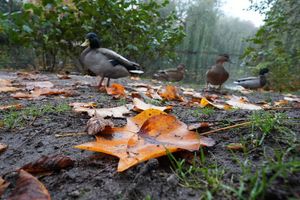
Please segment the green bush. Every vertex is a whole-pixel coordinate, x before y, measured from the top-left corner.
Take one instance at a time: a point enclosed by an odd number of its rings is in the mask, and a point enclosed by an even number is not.
[[[171,13],[165,17],[161,17],[159,11],[169,3],[167,0],[159,3],[153,0],[146,1],[147,3],[136,0],[85,0],[87,1],[74,0],[70,3],[65,3],[61,0],[41,0],[39,4],[24,3],[21,10],[10,13],[0,13],[0,30],[8,36],[10,44],[25,46],[34,50],[35,55],[39,58],[44,69],[51,71],[55,70],[58,63],[67,59],[76,60],[83,49],[77,45],[83,41],[85,34],[92,31],[97,33],[101,38],[104,47],[112,49],[121,54],[131,59],[141,62],[158,56],[172,56],[170,49],[174,48],[182,39],[184,36],[183,28],[175,14]]]

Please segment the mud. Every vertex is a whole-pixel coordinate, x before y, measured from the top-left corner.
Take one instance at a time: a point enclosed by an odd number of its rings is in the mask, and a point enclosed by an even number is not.
[[[14,170],[45,155],[61,154],[69,156],[75,160],[75,166],[46,176],[40,176],[39,179],[49,191],[53,200],[65,200],[78,199],[83,200],[94,199],[200,199],[205,193],[204,189],[195,189],[184,187],[171,169],[171,164],[167,156],[140,164],[122,173],[116,173],[118,159],[108,155],[75,149],[74,146],[94,139],[93,136],[84,135],[78,136],[56,138],[55,134],[84,131],[88,119],[88,115],[75,113],[70,110],[60,113],[51,112],[39,117],[25,119],[26,123],[11,130],[4,127],[0,128],[0,143],[8,144],[9,148],[4,152],[0,154],[0,175],[11,183],[1,198],[5,199],[11,194],[18,176]],[[216,145],[209,148],[204,148],[205,159],[208,165],[215,165],[224,170],[224,174],[221,179],[223,184],[239,185],[242,173],[240,165],[237,161],[243,162],[247,160],[252,163],[252,173],[258,170],[265,160],[265,153],[270,157],[275,157],[276,150],[280,149],[284,151],[291,146],[284,141],[273,140],[272,135],[279,134],[275,132],[266,137],[264,144],[260,147],[250,149],[247,153],[241,152],[231,152],[225,149],[226,144],[240,142],[244,138],[251,135],[251,128],[240,128],[216,133],[209,136],[216,140]],[[97,83],[95,77],[71,76],[73,78],[66,80],[61,80],[52,74],[44,74],[42,80],[48,80],[54,83],[55,87],[61,87],[66,88],[71,87],[76,88],[77,96],[64,98],[55,96],[46,97],[39,100],[16,100],[10,97],[10,93],[0,93],[1,105],[7,105],[13,103],[20,103],[25,106],[33,106],[40,107],[47,104],[56,105],[74,102],[97,102],[99,107],[113,107],[125,104],[124,100],[116,100],[104,93],[101,93],[95,88],[88,85]],[[220,127],[229,122],[243,118],[247,119],[253,111],[237,110],[232,111],[214,110],[211,114],[195,113],[195,108],[189,108],[176,104],[171,113],[187,124],[199,121],[209,121],[221,123],[214,128]],[[291,197],[297,198],[300,193],[299,170],[283,179],[279,177],[270,185],[266,191],[265,199],[287,199]],[[246,95],[251,102],[270,101],[276,101],[283,98],[282,94],[269,93],[254,93]],[[288,109],[270,112],[281,112],[294,119],[298,118],[298,123],[288,126],[296,135],[298,143],[300,127],[299,123],[300,115],[299,109]],[[239,199],[228,192],[227,196],[221,192],[216,192],[213,199]],[[16,78],[16,73],[0,72],[0,78]],[[296,151],[292,151],[288,156],[299,161],[299,147]],[[113,80],[124,85],[135,81],[128,79]],[[127,122],[123,119],[112,119],[119,127]],[[176,158],[185,158],[185,154],[177,153]],[[8,111],[0,111],[1,120]],[[151,83],[151,80],[140,80],[139,82]],[[225,91],[230,94],[239,94],[230,90]],[[199,152],[196,157],[200,157]]]

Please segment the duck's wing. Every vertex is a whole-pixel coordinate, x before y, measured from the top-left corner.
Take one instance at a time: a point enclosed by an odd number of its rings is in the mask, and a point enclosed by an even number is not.
[[[254,89],[261,88],[263,85],[262,86],[261,81],[259,77],[250,77],[246,78],[240,79],[234,82],[236,84],[248,89]]]
[[[140,64],[130,61],[124,57],[113,51],[109,49],[105,48],[100,48],[97,50],[100,54],[101,53],[107,57],[108,59],[113,60],[117,60],[120,64],[126,66],[124,67],[134,66],[138,67],[139,65]],[[136,69],[138,68],[133,68]]]
[[[255,80],[259,80],[259,77],[249,77],[245,78],[239,79],[233,82],[236,83],[237,83],[237,84],[242,82],[246,82]]]

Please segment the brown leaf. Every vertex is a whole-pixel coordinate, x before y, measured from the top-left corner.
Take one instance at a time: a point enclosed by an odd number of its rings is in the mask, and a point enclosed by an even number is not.
[[[65,79],[63,80],[67,79],[71,79],[71,77],[69,75],[65,74],[57,74],[57,77],[60,79]]]
[[[7,110],[12,108],[15,109],[19,109],[23,108],[23,105],[19,104],[11,104],[13,105],[0,106],[0,110]]]
[[[184,101],[184,98],[178,94],[178,91],[176,87],[171,85],[168,85],[160,92],[159,93],[162,98],[170,101],[173,100]]]
[[[4,79],[0,79],[0,84],[1,88],[3,86],[12,86],[12,81],[10,80]]]
[[[200,122],[198,123],[191,124],[188,126],[188,130],[193,131],[191,130],[206,129],[210,127],[210,124],[207,122]]]
[[[8,147],[8,145],[0,143],[0,153],[4,152]]]
[[[112,121],[110,120],[105,119],[102,117],[93,117],[88,120],[86,130],[89,135],[95,135],[105,130],[106,129],[111,129],[114,125]]]
[[[149,159],[158,157],[166,154],[166,149],[172,152],[182,149],[193,151],[198,149],[201,145],[206,145],[205,137],[203,140],[194,132],[188,130],[186,125],[175,117],[167,114],[159,110],[153,109],[148,109],[131,118],[127,118],[127,124],[123,127],[115,127],[110,130],[106,130],[100,135],[96,135],[96,141],[83,144],[76,146],[76,148],[105,153],[119,157],[120,159],[118,167],[118,171],[120,172],[125,170],[132,166]],[[108,134],[112,136],[107,137]]]
[[[155,109],[163,111],[167,110],[171,110],[172,108],[172,106],[157,106],[150,104],[148,104],[137,98],[135,98],[133,99],[133,103],[134,107],[133,110],[139,112],[149,109]]]
[[[32,99],[36,99],[40,97],[40,96],[57,95],[62,95],[66,97],[68,97],[76,95],[75,92],[74,92],[70,90],[59,89],[45,88],[36,88],[30,93],[18,92],[14,94],[10,95],[14,98],[19,99],[27,99],[31,100]]]
[[[1,176],[0,179],[0,198],[6,189],[10,184],[11,183],[7,182],[3,179],[2,178]]]
[[[45,186],[36,178],[27,172],[23,170],[19,170],[19,178],[17,182],[16,186],[12,193],[8,198],[8,200],[51,200],[50,194],[49,193]]]
[[[66,169],[64,168],[72,167],[74,164],[74,160],[73,160],[69,157],[61,155],[55,155],[51,156],[43,156],[37,160],[33,162],[27,164],[20,168],[32,174],[37,174],[55,171],[59,171],[61,169]]]
[[[113,84],[109,87],[106,88],[107,95],[108,94],[113,96],[113,97],[118,99],[119,98],[124,97],[126,96],[125,91],[125,89],[123,85],[114,83],[115,84]]]
[[[4,86],[0,87],[0,93],[3,92],[14,92],[18,90],[20,90],[20,88],[13,87],[9,86]]]
[[[274,106],[284,106],[289,104],[289,101],[287,100],[280,100],[275,102],[274,101]]]

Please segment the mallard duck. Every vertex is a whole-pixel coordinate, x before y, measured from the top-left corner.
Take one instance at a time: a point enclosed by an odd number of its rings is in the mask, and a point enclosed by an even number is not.
[[[109,82],[111,78],[114,79],[120,78],[128,76],[132,73],[136,73],[140,74],[144,71],[138,70],[139,64],[138,64],[127,59],[113,51],[109,49],[104,48],[100,48],[100,41],[95,33],[91,32],[86,35],[86,41],[80,46],[89,46],[80,54],[80,61],[84,67],[90,71],[94,74],[102,77],[98,85],[99,89],[102,87],[102,83],[105,77],[108,78],[107,82],[107,86],[109,86]]]
[[[216,64],[211,67],[206,73],[206,88],[210,87],[209,86],[209,84],[214,85],[219,85],[218,89],[219,88],[220,89],[223,83],[229,78],[229,74],[223,66],[225,62],[230,62],[230,59],[228,54],[220,54],[216,61]]]
[[[247,89],[256,89],[264,87],[266,85],[267,81],[266,75],[269,71],[269,69],[267,68],[262,68],[259,72],[259,76],[257,77],[249,77],[241,79],[236,80],[234,83],[239,85]]]
[[[185,66],[184,64],[180,64],[176,67],[178,68],[164,69],[166,70],[160,70],[156,73],[153,75],[153,79],[168,81],[172,81],[177,82],[175,81],[180,81],[184,78],[185,70]]]

